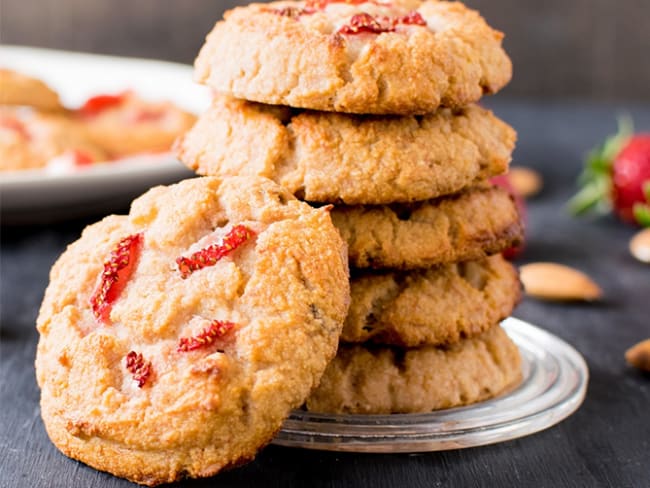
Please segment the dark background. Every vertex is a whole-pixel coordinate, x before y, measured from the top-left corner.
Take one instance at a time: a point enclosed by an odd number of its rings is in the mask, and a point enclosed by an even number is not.
[[[569,97],[578,99],[650,102],[650,0],[466,0],[467,4],[480,10],[492,26],[506,32],[505,46],[514,61],[515,76],[510,86],[503,91],[506,95],[542,98]],[[206,34],[224,10],[244,1],[222,0],[0,0],[0,41],[9,44],[21,44],[93,52],[157,58],[191,63],[201,45]]]

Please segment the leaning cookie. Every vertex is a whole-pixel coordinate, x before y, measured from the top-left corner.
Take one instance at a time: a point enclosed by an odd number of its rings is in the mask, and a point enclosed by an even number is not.
[[[190,128],[196,119],[194,115],[183,110],[169,101],[149,101],[141,98],[132,92],[128,91],[114,95],[100,95],[90,98],[76,113],[81,128],[85,130],[91,140],[114,158],[118,158],[139,153],[169,151],[177,137]]]
[[[503,35],[489,27],[478,13],[458,3],[437,1],[397,0],[393,2],[328,0],[282,1],[236,8],[226,13],[225,20],[218,22],[208,37],[195,63],[195,78],[218,91],[240,98],[266,103],[319,110],[353,113],[396,114],[423,114],[433,112],[441,106],[460,107],[476,101],[485,93],[494,93],[511,79],[511,63],[501,46]]]
[[[275,435],[291,408],[302,404],[335,353],[349,298],[347,262],[342,242],[325,209],[315,210],[264,178],[198,178],[172,186],[154,188],[133,202],[129,216],[111,216],[87,228],[55,263],[37,322],[40,336],[36,361],[37,380],[41,388],[41,413],[50,438],[61,451],[96,468],[143,484],[154,485],[187,477],[204,477],[248,460]]]
[[[64,109],[60,102],[58,94],[41,80],[27,76],[12,70],[0,68],[0,105],[8,105],[29,106],[41,111],[63,111]]]
[[[482,185],[448,197],[408,204],[365,206],[335,206],[332,211],[332,220],[347,243],[351,266],[359,268],[396,268],[400,269],[421,268],[439,264],[482,258],[520,244],[523,239],[523,228],[515,202],[508,192],[497,187]]]
[[[412,347],[423,345],[448,345],[483,332],[510,314],[520,299],[521,287],[516,269],[499,254],[483,260],[443,265],[438,267],[402,272],[390,271],[374,272],[354,271],[351,281],[351,304],[341,337],[342,342],[371,342]]]
[[[358,204],[379,204],[424,200],[456,192],[494,175],[506,172],[515,143],[516,132],[481,106],[472,106],[454,111],[448,109],[420,117],[360,116],[320,112],[296,111],[281,107],[253,103],[217,95],[212,106],[177,144],[179,158],[189,167],[200,174],[222,176],[242,174],[266,176],[283,185],[300,198],[314,202]]]
[[[87,165],[108,159],[106,153],[90,141],[86,134],[69,117],[59,114],[37,112],[28,108],[4,106],[0,108],[0,171],[11,171],[49,168],[55,171],[63,166],[67,169]]]
[[[495,326],[479,336],[465,340],[448,348],[425,347],[407,350],[383,346],[341,345],[336,357],[329,365],[317,389],[313,391],[306,403],[307,410],[326,413],[379,414],[400,413],[419,413],[471,404],[494,397],[515,386],[521,381],[521,359],[517,347],[499,326]]]

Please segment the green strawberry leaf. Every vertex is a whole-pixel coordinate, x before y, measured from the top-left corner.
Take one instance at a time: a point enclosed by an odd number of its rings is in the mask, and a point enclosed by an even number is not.
[[[568,203],[569,211],[576,216],[592,211],[600,213],[608,213],[611,209],[611,173],[613,161],[632,135],[634,130],[631,118],[627,116],[621,116],[618,120],[618,133],[607,138],[604,143],[591,150],[587,157],[585,166],[578,180],[580,190]]]
[[[650,227],[650,206],[645,204],[640,203],[636,203],[633,208],[634,216],[638,224],[644,227]]]

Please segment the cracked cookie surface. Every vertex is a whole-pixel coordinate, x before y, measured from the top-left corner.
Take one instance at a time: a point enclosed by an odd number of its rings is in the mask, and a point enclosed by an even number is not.
[[[362,345],[340,345],[336,358],[329,364],[317,389],[312,392],[306,404],[307,410],[326,413],[382,414],[397,413],[421,413],[475,403],[501,394],[521,381],[521,359],[517,347],[500,327],[496,325],[480,335],[460,342],[447,348],[438,348],[430,346],[412,349],[401,349],[384,346]]]
[[[411,347],[423,345],[446,345],[455,343],[483,332],[510,314],[520,299],[521,287],[516,269],[499,254],[482,260],[442,265],[437,267],[407,271],[389,271],[367,272],[353,269],[351,284],[351,303],[341,337],[342,342],[371,342]]]
[[[225,14],[225,20],[218,22],[209,35],[195,63],[195,78],[216,90],[240,98],[265,103],[328,111],[385,114],[428,114],[442,106],[461,107],[478,100],[483,94],[496,92],[511,79],[512,65],[501,46],[503,34],[489,27],[478,13],[457,2],[402,0],[387,2],[314,1],[274,2],[235,8]]]
[[[261,175],[278,182],[300,198],[314,202],[358,204],[381,204],[425,200],[456,192],[507,170],[516,139],[515,131],[487,110],[475,105],[454,111],[447,109],[421,117],[361,116],[309,111],[293,111],[287,108],[253,103],[218,95],[209,110],[200,117],[197,123],[177,144],[179,158],[189,167],[200,174],[220,176],[241,175]]]
[[[37,322],[40,334],[36,362],[37,379],[41,390],[41,413],[50,438],[63,453],[92,466],[143,484],[154,485],[187,477],[203,477],[251,459],[259,448],[270,441],[291,409],[302,404],[335,353],[349,299],[349,284],[345,248],[325,209],[316,210],[297,200],[276,184],[263,178],[233,178],[222,180],[208,177],[187,180],[171,187],[156,187],[134,201],[128,216],[111,216],[85,229],[81,238],[70,246],[54,265]]]

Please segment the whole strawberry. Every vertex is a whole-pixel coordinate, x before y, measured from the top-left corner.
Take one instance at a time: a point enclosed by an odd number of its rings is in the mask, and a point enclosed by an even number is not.
[[[580,182],[582,187],[569,203],[571,211],[577,215],[594,209],[605,213],[613,210],[623,221],[644,226],[650,227],[650,133],[642,134],[633,134],[630,122],[621,121],[618,135],[608,138],[602,146],[592,151],[588,157]]]

